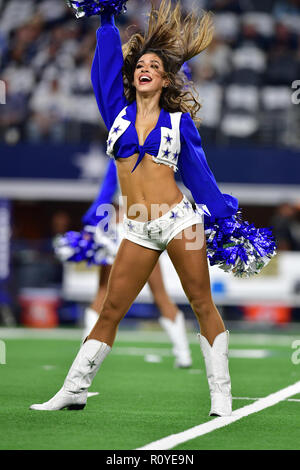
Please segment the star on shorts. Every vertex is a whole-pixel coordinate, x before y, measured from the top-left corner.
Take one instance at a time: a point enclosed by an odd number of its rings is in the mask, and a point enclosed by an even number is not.
[[[178,213],[174,211],[171,211],[171,213],[170,218],[175,220],[176,219],[179,217]]]

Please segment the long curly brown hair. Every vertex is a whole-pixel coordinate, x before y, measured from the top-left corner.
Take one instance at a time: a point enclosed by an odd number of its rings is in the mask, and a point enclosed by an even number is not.
[[[172,0],[162,0],[158,11],[153,4],[149,16],[148,27],[144,35],[137,33],[131,36],[128,42],[123,45],[123,51],[124,61],[123,74],[125,95],[128,101],[132,103],[136,98],[136,90],[132,83],[137,62],[142,55],[149,52],[157,54],[161,59],[164,66],[164,78],[168,78],[169,86],[163,89],[160,99],[160,106],[170,112],[180,111],[190,113],[193,119],[197,120],[196,115],[201,107],[195,96],[192,82],[188,82],[180,70],[183,64],[204,50],[211,42],[213,35],[212,13],[204,12],[200,18],[194,10],[183,19],[180,2],[176,4],[175,8],[172,7]]]

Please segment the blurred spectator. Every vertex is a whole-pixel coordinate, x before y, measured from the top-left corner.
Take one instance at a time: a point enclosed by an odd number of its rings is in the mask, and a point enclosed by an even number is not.
[[[11,87],[10,82],[6,81],[5,83],[6,93],[6,105],[1,105],[0,124],[0,139],[5,141],[8,143],[14,143],[18,141],[23,133],[24,127],[24,123],[26,118],[27,112],[27,97],[25,93],[19,90],[12,91]],[[13,141],[10,139],[13,138]]]
[[[298,44],[298,39],[297,35],[292,29],[288,27],[288,25],[281,21],[276,23],[273,38],[271,42],[271,46],[275,48],[280,48],[289,51],[296,51]]]
[[[298,63],[295,55],[281,47],[277,47],[270,52],[269,61],[267,69],[266,76],[268,84],[273,85],[287,85],[291,86],[292,82],[297,78],[298,68]]]
[[[95,32],[99,25],[99,19],[95,17],[77,20],[63,0],[8,0],[0,4],[0,78],[10,83],[7,109],[1,108],[0,133],[2,137],[8,132],[11,143],[21,138],[37,141],[45,140],[54,142],[88,140],[95,138],[97,132],[102,135],[105,130],[93,93],[90,77],[90,72],[95,46]],[[230,143],[231,137],[264,144],[266,140],[256,131],[265,125],[264,100],[260,100],[256,108],[256,94],[271,86],[290,88],[293,81],[299,78],[300,64],[300,0],[186,0],[182,0],[184,12],[188,13],[192,8],[212,10],[214,14],[215,36],[209,48],[191,62],[194,83],[200,97],[204,99],[201,114],[203,118],[203,131],[207,130],[211,138],[224,144]],[[127,41],[132,33],[143,30],[150,4],[145,1],[129,0],[127,13],[118,17],[117,21],[122,41]],[[241,109],[232,109],[231,100],[225,99],[232,92],[225,87],[232,84],[251,89],[251,95]],[[284,135],[288,124],[285,107],[275,113]],[[282,139],[276,139],[276,126],[271,126],[270,141],[279,145],[283,143]],[[249,99],[255,102],[256,109],[247,110]],[[155,5],[159,6],[160,0],[154,0]]]
[[[276,211],[271,221],[271,225],[273,226],[273,232],[276,239],[279,250],[296,251],[300,251],[300,203],[293,205],[289,203],[284,203],[279,206]]]
[[[214,16],[214,21],[216,32],[219,38],[225,42],[233,47],[237,39],[239,32],[240,25],[240,21],[238,16],[234,14],[229,12],[219,13]]]
[[[231,50],[229,46],[220,40],[220,39],[216,34],[210,45],[204,52],[195,58],[192,62],[193,66],[198,69],[193,76],[194,81],[197,82],[201,80],[202,68],[206,69],[209,67],[213,69],[215,74],[215,78],[219,81],[223,81],[223,78],[227,76],[231,69]],[[208,78],[206,81],[209,82]]]
[[[51,221],[51,230],[52,236],[63,234],[70,229],[71,224],[71,220],[69,215],[67,212],[63,211],[59,211],[55,213],[54,214]]]
[[[281,18],[283,16],[287,14],[295,15],[299,15],[300,1],[300,0],[277,0],[275,1],[274,10],[274,16]]]
[[[213,10],[217,12],[228,12],[241,13],[242,11],[242,6],[240,1],[234,0],[207,0],[206,4],[206,8],[210,10]]]
[[[59,80],[55,78],[49,82],[39,87],[32,99],[29,106],[32,113],[32,118],[28,126],[29,140],[37,142],[41,140],[50,139],[56,142],[64,140],[64,127],[60,124],[68,119],[68,112],[69,98],[62,90]]]
[[[64,211],[58,211],[53,214],[48,227],[46,223],[45,232],[50,236],[31,239],[27,236],[21,235],[15,226],[12,241],[12,270],[14,279],[14,283],[18,288],[27,287],[39,287],[60,286],[62,281],[63,269],[62,263],[55,257],[53,249],[53,240],[55,236],[70,230],[71,222],[69,215]]]

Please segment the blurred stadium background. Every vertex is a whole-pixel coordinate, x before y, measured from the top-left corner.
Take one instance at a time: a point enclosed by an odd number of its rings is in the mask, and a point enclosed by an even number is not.
[[[92,299],[97,287],[98,270],[81,264],[62,265],[54,256],[52,244],[54,235],[81,228],[81,218],[96,194],[108,162],[105,152],[106,131],[97,108],[90,80],[90,71],[95,45],[95,32],[99,24],[99,18],[76,20],[63,0],[0,0],[0,319],[1,415],[4,426],[0,447],[4,449],[132,449],[207,421],[209,399],[204,367],[196,337],[198,327],[167,255],[162,255],[161,263],[168,292],[185,312],[193,359],[193,369],[175,371],[169,342],[156,321],[158,313],[146,286],[121,324],[114,348],[93,384],[93,392],[100,392],[100,397],[91,399],[83,414],[33,414],[27,411],[31,403],[47,399],[56,392],[79,346],[84,308]],[[230,351],[234,409],[244,406],[299,380],[299,354],[295,348],[299,346],[300,312],[300,0],[197,0],[195,6],[213,11],[216,29],[215,39],[207,51],[189,64],[202,103],[200,132],[208,161],[222,190],[238,197],[245,219],[262,227],[272,226],[278,243],[278,254],[259,275],[251,279],[237,279],[217,269],[211,269],[211,281],[214,300],[231,334]],[[292,398],[228,427],[181,445],[176,449],[299,449],[299,393]],[[128,0],[128,13],[119,17],[118,24],[124,42],[130,32],[143,28],[150,1]],[[194,2],[181,0],[187,12]]]
[[[90,71],[95,45],[95,32],[99,24],[99,18],[76,20],[63,0],[0,0],[0,72],[1,86],[0,123],[0,321],[3,326],[26,326],[46,328],[81,325],[84,306],[93,298],[97,284],[97,269],[89,269],[82,265],[62,265],[55,259],[52,247],[53,236],[71,229],[78,230],[81,226],[81,217],[95,196],[108,162],[105,152],[106,130],[99,114],[90,81]],[[286,329],[300,321],[300,93],[300,0],[181,0],[187,12],[193,4],[213,11],[216,30],[214,41],[206,52],[190,62],[192,76],[202,102],[200,131],[209,164],[222,190],[238,197],[246,219],[258,226],[272,226],[278,243],[278,255],[260,275],[250,280],[239,280],[218,270],[211,269],[213,295],[224,319],[240,328],[254,327]],[[128,32],[143,29],[149,1],[129,0],[127,13],[118,18],[122,39],[126,40]],[[162,262],[167,287],[173,299],[185,309],[187,317],[193,322],[193,315],[167,257],[163,255]],[[146,286],[126,318],[147,321],[158,317]]]

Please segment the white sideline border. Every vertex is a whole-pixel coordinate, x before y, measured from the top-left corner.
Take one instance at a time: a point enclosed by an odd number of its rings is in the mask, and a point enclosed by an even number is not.
[[[134,450],[169,450],[183,443],[228,425],[242,418],[272,406],[290,397],[300,393],[300,380],[292,385],[282,389],[263,398],[258,399],[256,402],[233,411],[232,415],[228,417],[219,417],[191,428],[179,433],[171,435],[148,444]]]
[[[50,339],[73,340],[77,340],[81,341],[82,337],[82,328],[57,328],[45,329],[18,327],[0,327],[0,339]],[[276,334],[256,333],[238,333],[232,332],[230,335],[230,345],[245,344],[265,347],[266,346],[291,346],[292,342],[300,337],[300,334],[293,334],[289,335],[280,333]],[[123,330],[119,330],[116,339],[117,343],[130,342],[169,343],[168,335],[163,331],[159,330],[148,331],[138,330],[133,331]],[[188,339],[191,344],[199,344],[196,332],[188,332]]]

